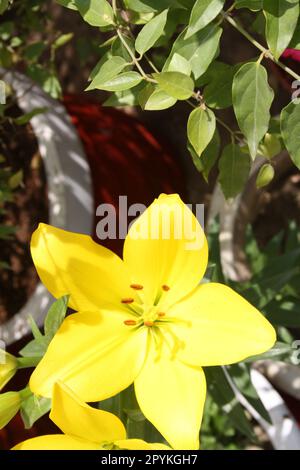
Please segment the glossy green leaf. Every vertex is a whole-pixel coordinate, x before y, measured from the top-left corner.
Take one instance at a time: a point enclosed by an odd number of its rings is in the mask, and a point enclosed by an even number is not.
[[[299,104],[291,102],[282,110],[281,115],[281,131],[283,140],[286,147],[294,164],[300,169],[300,108]]]
[[[139,94],[141,90],[145,85],[143,81],[136,86],[130,89],[123,91],[116,92],[109,97],[103,104],[103,106],[110,107],[116,107],[135,106],[139,105]]]
[[[86,90],[87,91],[99,88],[101,88],[101,86],[115,77],[126,67],[127,63],[122,57],[114,56],[113,57],[107,58],[107,60],[98,67],[92,71],[93,80]]]
[[[164,91],[170,96],[176,99],[181,100],[185,100],[191,97],[194,91],[194,83],[192,79],[188,76],[180,72],[163,72],[153,74],[153,76],[158,83],[160,88]]]
[[[266,37],[269,48],[277,60],[288,46],[293,36],[299,15],[299,0],[264,0],[264,11],[266,18]]]
[[[214,135],[216,128],[216,119],[214,113],[208,108],[199,107],[194,109],[190,115],[188,120],[187,129],[188,138],[197,155],[200,157],[203,152],[211,141]]]
[[[175,105],[177,101],[177,99],[169,95],[163,90],[158,87],[148,96],[148,97],[145,103],[144,104],[143,108],[148,111],[153,111],[167,109]]]
[[[193,74],[196,80],[205,72],[216,55],[219,47],[219,44],[222,33],[222,29],[214,24],[209,24],[209,25],[189,38],[185,39],[186,30],[183,31],[178,37],[174,43],[170,54],[164,66],[163,71],[167,70],[174,54],[177,53],[190,62]]]
[[[143,79],[139,73],[135,72],[125,72],[118,75],[103,83],[97,85],[95,88],[106,91],[122,91],[127,90],[134,87],[140,83]]]
[[[196,0],[192,10],[188,27],[185,37],[187,39],[193,35],[213,21],[220,12],[224,6],[225,0]]]
[[[232,198],[238,195],[242,191],[249,176],[250,168],[250,159],[248,154],[244,153],[238,145],[231,143],[225,147],[221,156],[219,163],[219,179],[225,198]]]
[[[247,139],[251,157],[254,159],[256,156],[259,143],[268,130],[270,118],[270,108],[274,97],[274,93],[268,83],[268,78],[267,73],[264,67],[258,63],[247,63],[241,67],[234,77],[232,92],[233,104],[236,117],[240,128]]]
[[[192,71],[191,65],[189,61],[179,54],[178,53],[174,53],[168,67],[168,71],[182,72],[183,73],[190,76]]]
[[[98,27],[102,27],[114,24],[114,14],[111,5],[105,0],[74,0],[74,3],[82,17],[90,25]]]
[[[152,48],[163,33],[167,21],[168,9],[167,9],[156,16],[147,23],[146,24],[139,33],[136,39],[135,44],[135,49],[141,56],[151,48]]]
[[[210,68],[212,68],[210,78],[207,86],[205,87],[203,95],[206,104],[211,107],[217,109],[223,109],[232,106],[232,87],[233,79],[240,65],[235,66],[231,66],[222,62],[218,62],[218,66],[214,69],[215,61]]]

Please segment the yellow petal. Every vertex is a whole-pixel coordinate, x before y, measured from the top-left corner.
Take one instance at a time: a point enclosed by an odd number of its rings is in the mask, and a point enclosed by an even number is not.
[[[202,368],[193,368],[185,365],[176,360],[171,358],[165,354],[161,354],[158,359],[154,346],[151,346],[145,363],[139,375],[135,381],[135,389],[138,402],[143,413],[150,422],[154,425],[174,449],[191,450],[199,448],[199,434],[206,393],[206,383],[204,374]]]
[[[52,420],[61,430],[65,434],[74,436],[82,439],[88,441],[100,443],[105,441],[112,442],[118,439],[126,439],[126,431],[120,419],[108,412],[93,408],[83,402],[74,394],[70,388],[60,382],[54,385],[52,408],[50,415]]]
[[[33,260],[41,280],[51,293],[57,298],[67,294],[71,295],[69,305],[76,310],[97,310],[111,305],[119,307],[122,298],[132,297],[132,291],[124,264],[120,258],[109,250],[93,242],[90,237],[65,231],[45,224],[40,224],[38,229],[34,232],[31,242],[31,251]]]
[[[221,284],[211,283],[202,285],[184,300],[171,308],[169,315],[190,320],[190,324],[181,323],[172,325],[172,329],[179,338],[186,345],[180,354],[182,360],[194,365],[208,366],[223,365],[241,361],[250,356],[262,353],[271,348],[276,340],[276,333],[272,326],[258,310],[242,297],[230,288]]]
[[[127,439],[123,440],[119,440],[114,442],[120,449],[125,450],[150,450],[152,449],[151,445],[144,441],[140,439]]]
[[[51,398],[54,383],[61,380],[72,389],[83,400],[87,402],[99,401],[113,396],[130,385],[138,374],[143,363],[146,351],[147,328],[142,328],[136,331],[130,327],[124,325],[124,320],[128,319],[129,315],[124,315],[120,312],[109,311],[101,313],[76,313],[66,318],[59,330],[50,344],[46,354],[33,373],[30,380],[30,388],[35,394]]]
[[[63,435],[46,435],[44,436],[36,437],[25,441],[15,446],[12,450],[98,450],[101,448],[99,444],[82,440],[71,436]]]
[[[130,271],[134,282],[144,286],[143,294],[146,302],[151,305],[161,297],[161,303],[171,304],[184,296],[197,286],[206,270],[208,253],[206,238],[198,221],[177,195],[161,195],[138,219],[131,228],[125,241],[124,248],[124,260]],[[161,286],[167,286],[171,289],[166,293]]]

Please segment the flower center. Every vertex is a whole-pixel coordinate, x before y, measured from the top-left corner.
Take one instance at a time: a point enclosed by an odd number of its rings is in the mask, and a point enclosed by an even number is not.
[[[129,311],[136,318],[129,318],[123,322],[125,325],[130,327],[140,326],[144,326],[149,327],[158,326],[159,322],[166,319],[167,317],[166,313],[160,310],[162,309],[156,305],[148,305],[144,303],[138,295],[136,296],[141,300],[136,300],[131,297],[121,299],[121,303],[127,307]],[[170,287],[165,284],[161,286],[161,291],[158,296],[160,298],[170,290]],[[131,284],[130,288],[136,291],[142,291],[144,287],[139,284]]]

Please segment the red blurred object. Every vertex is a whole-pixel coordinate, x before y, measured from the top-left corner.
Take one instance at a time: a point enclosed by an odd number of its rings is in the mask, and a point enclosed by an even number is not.
[[[64,102],[83,144],[90,165],[94,190],[94,202],[95,210],[100,203],[112,203],[118,210],[119,196],[125,194],[128,198],[128,205],[135,203],[141,203],[148,205],[162,192],[169,193],[178,192],[184,199],[184,187],[181,169],[168,148],[160,142],[136,119],[114,109],[102,107],[89,99],[76,95],[65,96]],[[31,430],[25,431],[20,415],[17,415],[0,433],[0,449],[8,449],[22,440],[39,435],[59,432],[47,416],[39,420]],[[23,388],[28,381],[29,373],[23,370],[12,380],[6,390],[17,390]],[[121,255],[123,240],[105,240],[102,244]],[[29,338],[25,338],[14,345],[9,351],[16,354],[28,342]],[[95,228],[98,221],[95,215]]]
[[[299,62],[300,62],[300,50],[292,49],[286,49],[282,55],[282,58],[291,58],[296,61]]]
[[[176,161],[169,148],[157,139],[136,119],[112,108],[102,107],[85,97],[71,96],[66,96],[64,102],[84,146],[91,167],[94,190],[95,213],[98,205],[102,203],[109,203],[114,205],[118,212],[119,196],[126,195],[128,199],[128,206],[135,203],[141,203],[147,206],[161,193],[169,193],[178,192],[184,199],[184,187],[181,169]],[[123,241],[118,240],[106,240],[101,243],[121,256]],[[95,225],[100,219],[95,218]]]

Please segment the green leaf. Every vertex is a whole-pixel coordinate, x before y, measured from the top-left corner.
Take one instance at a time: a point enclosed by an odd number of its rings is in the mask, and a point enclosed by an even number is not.
[[[281,115],[281,132],[284,143],[287,149],[294,164],[300,169],[300,108],[299,104],[291,102],[282,110]]]
[[[211,107],[217,109],[223,109],[232,106],[232,89],[233,79],[240,65],[233,66],[220,62],[215,62],[210,66],[211,72],[210,79],[207,86],[205,87],[203,95],[206,104]],[[216,70],[214,70],[214,65],[217,64]]]
[[[169,95],[163,90],[158,87],[154,89],[152,88],[151,92],[147,95],[144,97],[146,98],[142,104],[140,100],[140,103],[142,107],[142,108],[148,111],[153,111],[166,109],[171,107],[176,104],[177,100],[177,99]]]
[[[220,367],[209,367],[204,369],[207,380],[209,392],[216,403],[222,408],[224,413],[226,413],[236,428],[250,439],[253,440],[254,436],[252,429],[243,409],[230,385],[222,368]]]
[[[178,72],[182,72],[186,75],[190,76],[192,71],[190,62],[178,53],[174,53],[174,54],[170,62],[168,67],[168,71]]]
[[[50,411],[51,407],[51,399],[42,397],[39,398],[33,394],[29,396],[29,397],[22,401],[20,410],[22,419],[25,427],[25,429],[30,429],[36,421]]]
[[[149,21],[142,29],[139,33],[136,39],[135,44],[135,49],[141,56],[151,48],[152,48],[163,33],[167,21],[168,9],[167,9]]]
[[[98,64],[92,72],[91,75],[93,79],[91,83],[86,90],[87,91],[99,88],[104,84],[117,76],[126,67],[127,63],[122,57],[114,56],[109,58],[102,64],[102,60],[98,67]]]
[[[264,11],[266,19],[266,37],[269,48],[276,59],[278,59],[287,47],[292,39],[296,27],[299,14],[299,0],[264,0]]]
[[[270,164],[269,163],[262,165],[259,171],[256,181],[256,186],[257,188],[261,188],[266,186],[273,180],[275,173],[274,167]]]
[[[48,108],[46,107],[39,107],[41,108],[36,108],[30,112],[27,113],[19,117],[14,119],[14,122],[18,125],[22,125],[26,124],[34,117],[40,114],[42,114],[48,111]]]
[[[47,315],[45,319],[44,326],[45,335],[48,339],[52,339],[57,331],[61,325],[66,315],[67,310],[68,306],[69,296],[63,296],[53,303],[48,311]]]
[[[103,104],[103,106],[121,107],[128,106],[135,106],[139,105],[139,94],[144,85],[143,81],[141,83],[134,87],[128,90],[117,92],[116,92],[107,99]]]
[[[105,0],[74,0],[74,3],[84,20],[90,25],[98,27],[102,27],[114,24],[114,15],[113,10],[110,4]]]
[[[260,355],[250,357],[243,361],[246,363],[256,362],[258,360],[273,359],[277,359],[290,356],[293,351],[290,344],[288,344],[280,342],[276,342],[273,348],[272,348],[266,352]]]
[[[225,198],[232,198],[237,196],[242,191],[249,176],[250,168],[250,159],[248,154],[244,153],[238,145],[231,143],[225,147],[221,156],[219,163],[219,179]]]
[[[3,14],[7,9],[9,5],[9,0],[0,0],[0,14]]]
[[[130,89],[134,87],[140,83],[144,79],[139,73],[135,72],[124,72],[114,77],[103,83],[97,85],[95,88],[102,90],[109,91],[122,91]],[[92,89],[89,86],[88,89]]]
[[[75,0],[56,0],[57,3],[67,8],[74,10],[78,10],[77,6],[75,4]]]
[[[206,27],[186,40],[185,38],[186,30],[183,31],[178,37],[174,43],[170,54],[164,66],[163,71],[167,71],[174,54],[176,53],[180,55],[190,62],[193,74],[196,80],[202,75],[203,75],[216,55],[218,50],[220,40],[222,33],[222,29],[214,24],[211,24]]]
[[[247,8],[254,11],[261,10],[263,7],[263,0],[236,0],[235,3],[235,8],[239,9],[240,8]]]
[[[227,370],[230,376],[234,383],[241,393],[258,413],[268,422],[272,424],[268,411],[267,411],[251,381],[250,368],[248,364],[242,363],[227,366]]]
[[[35,340],[30,341],[25,347],[20,350],[19,354],[24,357],[33,357],[42,358],[45,354],[47,350],[48,346],[48,342],[44,339],[43,342]]]
[[[234,77],[232,92],[234,110],[240,128],[247,139],[251,157],[254,159],[256,156],[259,143],[268,130],[270,118],[270,108],[274,97],[274,93],[268,83],[267,73],[264,67],[258,63],[247,63],[241,67]]]
[[[266,317],[273,325],[277,325],[284,326],[290,328],[299,328],[300,324],[300,299],[296,297],[291,296],[287,296],[280,300],[273,300],[264,308],[264,312]]]
[[[187,31],[185,37],[187,39],[193,35],[213,21],[220,12],[222,10],[225,0],[196,0],[192,10]]]
[[[157,81],[159,85],[160,89],[164,91],[170,96],[179,100],[185,100],[191,97],[194,91],[194,81],[188,76],[180,72],[164,72],[152,74]]]
[[[182,6],[180,2],[176,0],[124,0],[125,6],[130,10],[141,13],[149,13],[154,12],[161,11],[167,8],[172,7],[177,8]]]
[[[20,170],[14,174],[9,178],[8,183],[9,187],[13,190],[19,187],[23,181],[24,173],[23,175],[23,170]]]
[[[189,141],[194,149],[197,155],[200,157],[204,150],[205,150],[212,139],[215,132],[216,126],[216,119],[214,114],[211,110],[207,108],[199,107],[192,111],[189,117],[187,127],[187,132]]]
[[[200,173],[202,173],[204,178],[208,183],[208,178],[211,170],[216,162],[218,158],[220,149],[220,137],[217,128],[212,139],[206,148],[203,152],[200,157],[199,157],[190,143],[188,143],[188,149],[192,157],[194,165]]]

